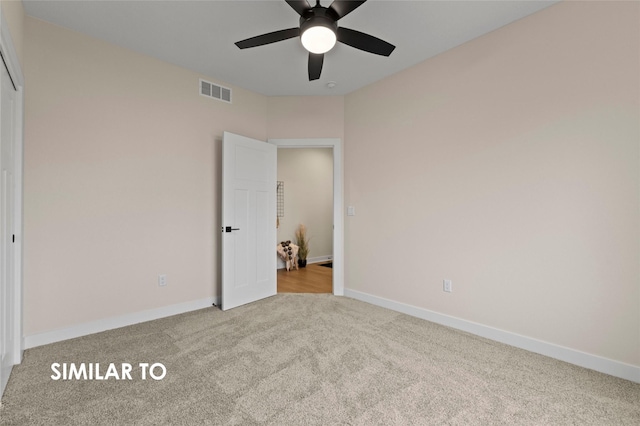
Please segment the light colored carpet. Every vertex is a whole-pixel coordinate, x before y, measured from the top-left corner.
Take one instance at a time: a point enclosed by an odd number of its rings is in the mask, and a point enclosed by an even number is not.
[[[283,294],[226,312],[211,308],[27,350],[22,364],[14,368],[0,408],[1,425],[127,425],[196,424],[219,425],[353,425],[582,424],[640,424],[640,385],[541,356],[348,298],[325,295]],[[55,381],[51,379],[53,362],[131,363],[162,362],[168,370],[164,380],[140,380],[140,371],[133,369],[131,381]]]

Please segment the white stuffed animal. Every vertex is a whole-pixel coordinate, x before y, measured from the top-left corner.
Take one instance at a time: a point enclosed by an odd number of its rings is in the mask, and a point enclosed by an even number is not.
[[[298,249],[300,248],[289,240],[278,243],[280,244],[277,247],[277,252],[278,254],[286,264],[286,270],[289,271],[294,267],[298,270]]]

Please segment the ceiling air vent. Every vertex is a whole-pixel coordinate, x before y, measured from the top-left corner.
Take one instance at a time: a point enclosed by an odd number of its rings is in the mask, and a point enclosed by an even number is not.
[[[231,103],[231,89],[200,79],[199,81],[200,91],[200,95],[220,100],[226,102]]]

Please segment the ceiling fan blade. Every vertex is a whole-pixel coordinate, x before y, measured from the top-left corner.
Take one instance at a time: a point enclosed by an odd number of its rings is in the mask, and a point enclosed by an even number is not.
[[[243,49],[260,46],[277,42],[296,37],[300,35],[300,29],[297,27],[277,31],[253,37],[240,41],[235,43],[238,48]]]
[[[395,46],[387,42],[373,36],[354,30],[342,27],[339,27],[337,31],[337,40],[352,47],[375,54],[383,56],[389,56],[395,48]]]
[[[305,11],[311,9],[311,7],[307,1],[308,0],[286,0],[287,4],[288,3],[301,17]]]
[[[309,52],[308,67],[309,81],[316,80],[320,78],[321,73],[323,64],[324,54],[316,54]]]
[[[340,19],[360,6],[367,1],[365,0],[358,1],[346,0],[334,0],[329,7],[330,11],[331,10],[337,15],[337,19]]]

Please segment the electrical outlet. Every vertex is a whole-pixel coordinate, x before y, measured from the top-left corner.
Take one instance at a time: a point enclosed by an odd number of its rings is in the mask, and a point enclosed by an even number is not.
[[[167,285],[167,275],[165,274],[161,274],[159,275],[158,276],[158,285],[162,287]]]
[[[444,280],[443,283],[443,291],[451,293],[452,291],[452,281],[450,280]]]

